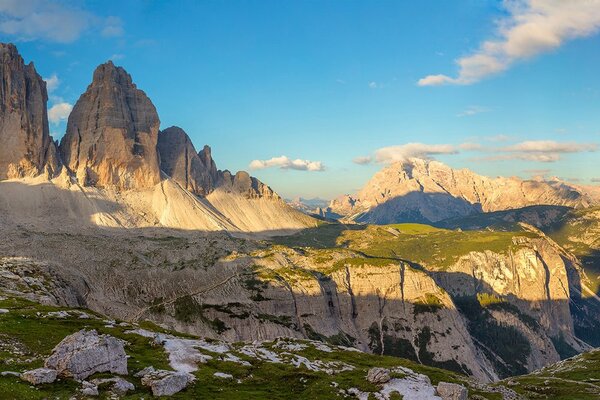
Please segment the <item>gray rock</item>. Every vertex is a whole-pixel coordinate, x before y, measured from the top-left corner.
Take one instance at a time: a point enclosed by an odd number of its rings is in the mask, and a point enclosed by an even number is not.
[[[194,379],[193,375],[183,372],[160,370],[158,370],[153,372],[149,373],[142,377],[141,381],[144,386],[150,387],[154,396],[170,396],[186,388]]]
[[[82,383],[82,387],[80,390],[81,393],[86,396],[97,396],[99,395],[98,388],[95,384],[91,383],[92,382],[83,381]]]
[[[0,376],[10,376],[21,377],[21,373],[13,371],[2,371],[1,373],[0,371]]]
[[[141,378],[151,373],[156,372],[156,369],[152,366],[148,366],[150,367],[146,367],[143,369],[134,374],[134,377],[139,378]]]
[[[391,379],[389,370],[384,368],[374,367],[376,368],[371,368],[368,372],[367,376],[367,380],[371,383],[376,384],[382,384],[387,382]]]
[[[452,383],[444,382],[439,382],[437,386],[437,392],[440,397],[444,400],[468,400],[468,392],[467,388],[461,385]]]
[[[135,386],[128,381],[122,378],[118,377],[110,378],[95,379],[90,382],[97,386],[99,386],[108,383],[114,383],[110,387],[111,391],[116,394],[122,395],[126,394],[129,390],[135,390]]]
[[[63,339],[54,349],[52,354],[45,362],[46,367],[58,370],[59,376],[72,377],[78,380],[82,380],[95,373],[100,372],[108,372],[127,375],[127,360],[124,348],[123,341],[108,335],[100,335],[94,330],[89,331],[84,329]]]
[[[39,368],[24,372],[21,376],[22,380],[29,382],[34,385],[49,383],[51,383],[55,381],[57,377],[57,371],[53,369],[45,368]]]
[[[0,180],[14,178],[39,175],[47,165],[51,176],[57,172],[58,165],[54,156],[55,146],[49,133],[47,113],[47,103],[48,97],[45,83],[40,75],[36,71],[33,63],[26,65],[13,44],[0,43],[0,110]]]

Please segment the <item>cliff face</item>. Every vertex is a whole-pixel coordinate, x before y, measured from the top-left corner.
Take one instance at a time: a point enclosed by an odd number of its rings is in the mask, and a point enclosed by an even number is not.
[[[445,264],[416,262],[401,254],[398,259],[365,255],[348,236],[342,238],[348,248],[325,248],[269,246],[229,238],[224,234],[194,234],[151,240],[129,236],[109,237],[84,236],[72,238],[67,242],[49,239],[47,235],[30,234],[30,240],[45,245],[32,247],[18,240],[0,246],[0,250],[46,260],[60,266],[69,281],[85,276],[86,286],[77,286],[77,291],[87,291],[87,306],[125,320],[149,319],[180,331],[232,341],[270,339],[283,336],[315,339],[354,347],[370,352],[397,356],[473,375],[483,380],[491,380],[533,370],[585,349],[587,345],[578,339],[570,306],[581,275],[578,264],[545,237],[526,237],[516,232],[512,241],[500,249],[466,251]],[[82,266],[80,259],[92,259],[96,261]],[[356,231],[358,237],[367,237],[370,232]],[[589,322],[589,314],[577,317]]]
[[[383,224],[399,222],[420,222],[429,223],[478,213],[510,209],[533,205],[560,205],[572,207],[586,207],[598,201],[581,189],[562,182],[526,181],[515,178],[490,178],[478,175],[466,169],[456,170],[436,161],[413,159],[406,162],[399,162],[391,165],[376,173],[373,177],[356,196],[343,196],[333,201],[330,206],[332,212],[341,214],[360,222]]]
[[[114,66],[111,61],[96,68],[91,83],[75,105],[69,117],[66,134],[61,141],[60,150],[64,164],[77,176],[79,183],[86,186],[111,187],[122,189],[145,188],[157,184],[160,180],[160,175],[156,148],[158,136],[159,120],[156,110],[148,97],[133,84],[131,77],[123,68]]]
[[[39,175],[47,164],[50,175],[55,174],[57,167],[57,160],[55,156],[55,148],[49,133],[46,103],[48,99],[45,82],[36,71],[33,63],[26,65],[13,44],[0,44],[0,179],[18,178]]]
[[[159,132],[158,140],[158,150],[160,157],[160,166],[163,171],[183,187],[193,193],[204,196],[212,192],[217,182],[219,177],[215,162],[212,158],[210,146],[205,146],[202,151],[198,153],[187,134],[180,127],[171,127]]]

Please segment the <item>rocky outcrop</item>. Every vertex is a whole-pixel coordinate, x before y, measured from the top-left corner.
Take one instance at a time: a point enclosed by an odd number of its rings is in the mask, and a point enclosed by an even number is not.
[[[189,137],[183,129],[174,126],[160,132],[158,140],[158,150],[160,157],[160,169],[184,188],[197,195],[206,196],[211,193],[217,188],[227,193],[238,195],[251,199],[263,198],[267,199],[280,200],[279,196],[268,186],[244,171],[240,171],[233,175],[228,171],[218,171],[212,156],[210,146],[204,146],[203,150],[197,153]]]
[[[47,103],[48,97],[45,83],[41,77],[36,71],[33,63],[26,65],[13,44],[6,44],[0,43],[0,179],[18,178],[37,175],[43,172],[46,165],[52,175],[57,171],[57,163],[54,144],[49,134],[47,111]]]
[[[145,188],[157,184],[160,180],[157,150],[159,119],[155,108],[144,92],[138,89],[127,72],[110,61],[97,67],[93,75],[93,81],[75,105],[69,117],[66,133],[60,144],[60,152],[65,166],[75,174],[80,184],[87,186],[108,187],[123,189]]]
[[[218,185],[221,190],[230,193],[239,194],[247,198],[252,199],[261,198],[277,200],[281,201],[281,198],[268,186],[256,178],[251,176],[246,171],[240,171],[233,175],[228,171],[226,170],[220,174]]]
[[[439,382],[436,390],[438,395],[444,400],[468,400],[468,391],[466,387],[462,385],[453,383],[443,382]]]
[[[108,372],[125,375],[128,373],[127,368],[127,358],[122,341],[111,336],[107,335],[100,335],[94,330],[88,331],[84,329],[74,334],[70,335],[65,338],[53,349],[53,353],[45,362],[46,367],[57,371],[59,376],[66,377],[72,377],[77,380],[82,380],[98,372]]]
[[[518,178],[490,178],[476,174],[467,169],[456,170],[436,161],[413,159],[409,161],[395,163],[377,172],[356,196],[346,195],[332,201],[330,205],[332,212],[344,215],[353,220],[369,223],[384,224],[402,222],[419,222],[428,223],[485,212],[504,210],[534,205],[560,205],[572,207],[586,207],[597,202],[594,198],[584,191],[560,181],[522,180]]]
[[[211,150],[209,146],[204,146],[203,150],[198,153],[187,134],[181,128],[173,126],[160,132],[158,138],[158,150],[160,157],[160,164],[161,170],[167,174],[184,188],[198,195],[204,196],[210,193],[214,188],[219,178],[219,174],[211,154]]]
[[[21,375],[21,379],[22,379],[34,385],[51,383],[55,381],[57,377],[57,371],[53,369],[45,368],[39,368],[25,372]]]
[[[154,396],[171,396],[183,390],[194,380],[192,375],[185,372],[181,372],[162,370],[157,370],[148,373],[141,377],[141,381],[144,386],[150,387]]]
[[[370,369],[367,374],[367,381],[374,384],[383,384],[387,382],[391,379],[389,370],[384,368],[375,367]]]

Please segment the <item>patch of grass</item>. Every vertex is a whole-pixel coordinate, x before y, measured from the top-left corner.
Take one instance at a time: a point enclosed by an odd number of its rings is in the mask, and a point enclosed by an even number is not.
[[[431,293],[426,293],[425,295],[416,300],[413,304],[413,311],[415,315],[423,313],[434,313],[439,310],[444,308],[443,302],[435,295]]]

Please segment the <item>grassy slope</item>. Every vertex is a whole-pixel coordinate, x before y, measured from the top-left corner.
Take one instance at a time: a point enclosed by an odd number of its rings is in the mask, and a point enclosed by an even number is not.
[[[381,226],[358,226],[334,224],[326,225],[288,237],[279,237],[274,239],[275,243],[293,247],[333,248],[342,247],[361,252],[367,257],[387,259],[399,259],[430,267],[443,269],[454,263],[462,256],[472,251],[481,251],[488,250],[499,253],[504,253],[518,246],[513,244],[514,236],[535,237],[535,234],[528,232],[468,231],[456,231],[437,228],[427,225],[406,223]]]
[[[595,350],[575,357],[550,366],[531,374],[503,381],[501,384],[510,386],[513,390],[529,399],[577,400],[600,399],[600,349]]]
[[[176,399],[205,398],[218,399],[286,399],[295,398],[328,399],[335,397],[339,389],[357,388],[363,391],[377,391],[376,387],[365,380],[367,370],[375,366],[391,368],[401,366],[410,368],[416,372],[428,375],[434,384],[440,381],[455,382],[469,385],[468,379],[448,371],[424,366],[402,359],[337,349],[330,353],[321,351],[313,346],[309,346],[305,349],[293,352],[313,360],[344,362],[354,366],[354,370],[328,375],[324,372],[311,371],[303,367],[297,368],[288,364],[276,364],[248,358],[240,353],[236,355],[251,362],[251,367],[215,359],[199,365],[196,384],[172,397]],[[0,308],[9,309],[8,313],[0,315],[0,371],[13,371],[20,372],[41,366],[44,358],[50,354],[53,347],[66,336],[83,328],[93,329],[128,341],[126,349],[130,374],[127,379],[136,385],[136,391],[123,398],[138,399],[151,397],[149,390],[141,385],[140,380],[132,377],[132,373],[151,365],[157,368],[170,369],[167,356],[161,346],[152,345],[150,339],[125,333],[131,326],[106,327],[103,318],[85,309],[88,314],[98,317],[84,320],[74,316],[59,318],[44,316],[49,312],[67,309],[56,307],[44,306],[24,300],[10,297],[0,301]],[[13,376],[0,376],[0,399],[43,399],[48,398],[67,399],[76,394],[79,384],[67,378],[55,383],[34,387]],[[232,374],[235,380],[225,380],[214,376],[215,371]],[[499,399],[498,394],[484,393],[472,388],[471,393],[478,393],[489,399]],[[145,328],[160,331],[158,327],[146,324]],[[110,376],[107,374],[97,374],[89,379]],[[100,398],[108,398],[108,392],[101,392]],[[339,388],[333,388],[332,382],[339,384]],[[18,355],[11,349],[18,349]]]

